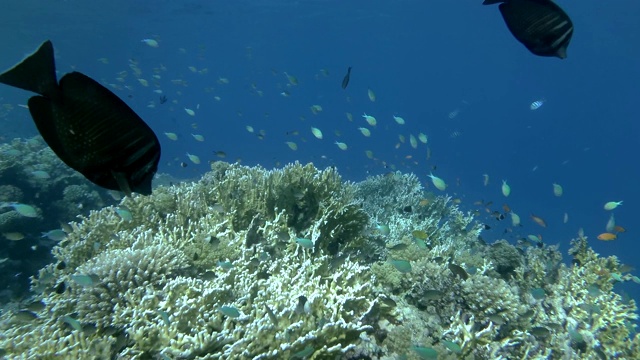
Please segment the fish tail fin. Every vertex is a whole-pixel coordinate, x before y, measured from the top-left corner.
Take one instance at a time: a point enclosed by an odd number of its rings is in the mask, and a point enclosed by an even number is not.
[[[54,52],[52,42],[47,40],[33,53],[16,65],[0,75],[0,83],[1,83],[37,93],[44,96],[49,97],[55,96],[58,90],[55,68]]]

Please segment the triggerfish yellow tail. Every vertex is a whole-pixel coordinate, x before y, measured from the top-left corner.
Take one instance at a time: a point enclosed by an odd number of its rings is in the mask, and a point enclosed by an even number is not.
[[[53,46],[50,41],[45,41],[35,52],[13,67],[0,75],[0,82],[12,86],[34,92],[41,95],[31,97],[28,102],[29,111],[41,135],[58,157],[69,166],[84,175],[87,179],[100,186],[112,190],[119,190],[129,194],[135,192],[145,195],[152,194],[151,184],[160,158],[161,150],[159,142],[154,132],[131,108],[112,92],[94,80],[79,72],[74,72],[64,75],[58,84],[56,80]]]

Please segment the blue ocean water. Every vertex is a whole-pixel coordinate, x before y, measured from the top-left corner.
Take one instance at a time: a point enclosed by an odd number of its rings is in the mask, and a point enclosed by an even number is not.
[[[0,67],[5,70],[48,38],[54,42],[59,75],[76,69],[110,86],[159,134],[163,149],[159,171],[183,178],[195,178],[209,169],[208,161],[234,161],[271,168],[294,161],[313,162],[317,167],[336,166],[345,179],[355,181],[394,170],[416,173],[430,187],[428,176],[431,171],[449,184],[446,193],[461,200],[462,209],[486,211],[473,203],[493,201],[491,209],[501,211],[503,203],[522,216],[522,227],[512,229],[508,218],[500,222],[487,215],[481,218],[492,228],[482,233],[487,242],[505,238],[513,241],[528,234],[541,235],[545,244],[559,244],[564,254],[581,227],[597,253],[618,256],[622,262],[638,268],[637,219],[640,214],[639,168],[636,163],[640,133],[637,110],[640,74],[638,41],[640,36],[640,3],[633,1],[609,2],[558,1],[574,21],[575,31],[566,59],[535,57],[510,35],[496,6],[482,6],[480,1],[451,2],[399,1],[124,1],[96,2],[29,0],[4,4],[0,17]],[[17,106],[0,120],[4,140],[38,134],[26,110]],[[616,223],[627,229],[613,242],[596,241],[611,214],[603,209],[604,202],[625,201],[615,212]],[[4,86],[0,88],[1,104],[25,104],[27,93]],[[428,144],[408,145],[409,135],[428,134]],[[339,86],[348,66],[354,67],[346,91]],[[507,180],[513,190],[507,199],[501,194],[501,180]],[[638,284],[625,284],[624,290],[639,299]],[[553,182],[563,185],[564,195],[556,198],[551,190]],[[544,229],[529,219],[530,213],[543,218],[548,225]],[[376,116],[377,126],[368,126],[361,115]],[[324,139],[316,139],[310,131],[312,126],[323,130]],[[203,163],[192,165],[185,153],[198,155]],[[545,103],[533,112],[529,104],[544,98]],[[370,127],[372,135],[365,138],[357,128]],[[164,137],[164,132],[178,133],[177,142]],[[159,47],[148,46],[142,39],[155,39]],[[393,115],[404,117],[406,125],[396,124]],[[323,110],[315,116],[309,108],[321,105]],[[345,142],[349,149],[342,151],[333,142]],[[286,141],[296,142],[299,150],[291,151]],[[370,88],[377,95],[374,103],[366,94]],[[202,134],[206,141],[198,142],[190,134]],[[286,74],[297,77],[298,85],[292,85]],[[161,105],[156,90],[169,100]],[[482,174],[489,174],[489,184],[484,187]],[[224,151],[226,158],[217,157],[213,151]],[[375,159],[369,159],[364,151],[371,150]],[[192,117],[184,109],[194,109]]]

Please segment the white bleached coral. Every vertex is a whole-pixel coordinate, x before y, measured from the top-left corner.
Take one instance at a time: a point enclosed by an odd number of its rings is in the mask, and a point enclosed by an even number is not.
[[[335,263],[325,249],[330,243],[354,241],[368,219],[352,202],[334,170],[319,171],[312,167],[294,164],[276,174],[260,169],[246,172],[264,179],[294,178],[299,173],[313,186],[289,198],[296,206],[284,206],[254,214],[249,222],[234,220],[247,219],[249,209],[266,209],[264,202],[287,187],[277,181],[279,190],[264,198],[254,191],[253,205],[242,204],[221,197],[222,184],[228,182],[246,190],[255,184],[253,177],[232,176],[234,171],[228,171],[212,182],[212,175],[199,182],[154,190],[153,196],[126,198],[117,208],[109,207],[92,213],[73,226],[73,232],[53,250],[58,262],[44,268],[33,282],[47,308],[31,321],[14,327],[18,314],[5,314],[1,322],[0,348],[4,348],[9,359],[24,354],[36,358],[52,358],[61,354],[72,356],[83,353],[88,356],[140,359],[150,356],[158,357],[203,359],[224,358],[291,358],[297,356],[314,357],[347,352],[359,342],[361,333],[373,330],[365,320],[375,305],[369,268],[347,257]],[[313,237],[324,245],[309,249],[295,243],[298,236]],[[130,211],[132,220],[126,220],[115,211]],[[290,221],[301,213],[305,220]],[[29,339],[35,346],[15,339]]]

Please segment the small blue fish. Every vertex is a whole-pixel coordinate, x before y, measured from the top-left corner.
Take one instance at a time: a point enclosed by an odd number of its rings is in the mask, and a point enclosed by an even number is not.
[[[36,170],[31,172],[34,178],[39,179],[49,179],[50,177],[49,173],[45,171],[41,170]]]
[[[388,225],[378,224],[377,223],[376,228],[380,234],[386,236],[390,234],[390,229]]]
[[[312,240],[305,238],[297,238],[296,241],[296,243],[305,248],[310,249],[314,247],[314,244]]]
[[[412,268],[410,262],[406,260],[391,260],[391,264],[399,271],[402,273],[407,273],[411,272]]]
[[[410,348],[418,355],[420,359],[436,359],[438,358],[437,351],[431,347],[413,346]]]
[[[115,210],[118,215],[125,221],[132,221],[133,218],[132,215],[131,211],[127,208],[123,206],[121,206],[115,209]]]
[[[304,348],[304,349],[292,355],[292,359],[303,359],[311,355],[315,352],[315,350],[312,346],[308,345]]]
[[[2,205],[0,205],[0,208],[9,207],[11,207],[22,216],[29,217],[33,218],[38,216],[36,210],[32,206],[24,204],[16,203],[2,203]]]
[[[63,230],[59,229],[54,229],[56,230],[51,230],[47,232],[42,232],[42,237],[46,237],[51,240],[56,241],[61,241],[66,238],[67,234]]]
[[[233,268],[233,264],[231,262],[227,261],[218,261],[217,265],[223,269],[225,270],[229,270]]]
[[[534,288],[530,290],[530,292],[534,299],[539,300],[541,300],[545,298],[546,297],[546,293],[544,289],[540,288]]]
[[[100,280],[98,276],[94,274],[88,275],[83,274],[80,274],[76,275],[71,275],[70,278],[79,285],[83,287],[88,287],[92,286]]]
[[[231,318],[236,318],[240,317],[241,314],[240,313],[235,307],[229,306],[221,306],[219,309],[221,313]]]
[[[63,322],[70,326],[73,330],[80,331],[82,330],[82,326],[80,322],[77,320],[69,316],[66,315],[61,318],[61,319]]]
[[[160,310],[159,309],[158,313],[164,322],[166,326],[170,325],[170,321],[168,313],[164,311]]]

